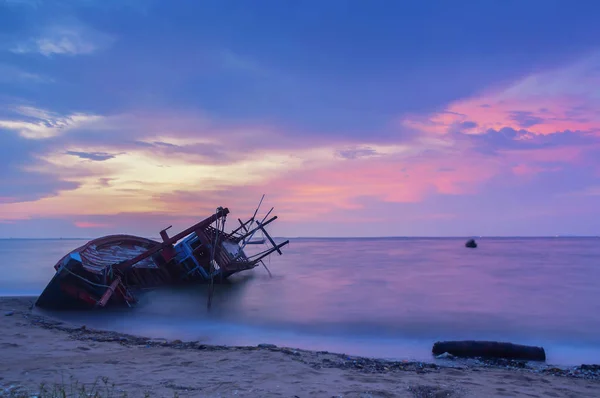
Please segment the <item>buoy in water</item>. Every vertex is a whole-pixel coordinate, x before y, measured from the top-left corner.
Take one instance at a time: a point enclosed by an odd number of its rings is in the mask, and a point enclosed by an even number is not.
[[[476,248],[477,246],[477,244],[474,239],[469,239],[465,244],[466,247],[469,248]]]

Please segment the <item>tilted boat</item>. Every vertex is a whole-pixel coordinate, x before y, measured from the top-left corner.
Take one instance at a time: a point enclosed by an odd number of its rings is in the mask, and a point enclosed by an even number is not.
[[[256,220],[257,209],[252,217],[246,223],[238,219],[240,226],[230,232],[225,232],[225,220],[230,211],[226,208],[218,208],[215,214],[169,238],[167,231],[170,227],[160,231],[161,241],[130,235],[111,235],[94,239],[68,253],[55,264],[55,274],[36,302],[37,307],[58,309],[105,307],[109,305],[131,305],[135,303],[137,290],[169,285],[200,283],[222,281],[236,273],[254,268],[260,264],[264,265],[263,259],[274,252],[282,253],[281,248],[288,244],[289,239],[277,244],[264,228],[278,217],[265,220],[273,209],[260,221]],[[247,256],[243,249],[259,230],[271,245],[265,250],[252,256]]]

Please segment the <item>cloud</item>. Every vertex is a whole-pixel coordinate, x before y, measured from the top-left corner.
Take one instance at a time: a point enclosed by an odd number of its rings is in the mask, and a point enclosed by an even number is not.
[[[478,125],[476,122],[470,121],[466,120],[468,121],[461,122],[458,126],[461,130],[471,130],[479,126]]]
[[[518,123],[518,126],[524,128],[532,127],[533,126],[544,123],[546,121],[540,117],[534,116],[532,112],[522,111],[511,111],[510,114],[510,119]]]
[[[57,194],[62,191],[76,189],[79,185],[75,182],[61,181],[60,178],[50,177],[42,173],[28,173],[25,175],[21,172],[17,172],[3,177],[0,189],[0,203],[17,203],[34,201],[43,198],[49,197]]]
[[[584,167],[598,165],[599,136],[595,128],[595,116],[585,104],[594,104],[593,100],[530,97],[521,91],[510,95],[512,85],[507,89],[451,103],[443,110],[431,115],[419,115],[403,119],[401,126],[385,126],[398,131],[397,139],[382,143],[380,135],[344,136],[313,133],[308,137],[301,131],[272,123],[231,121],[192,111],[153,110],[97,115],[73,112],[59,113],[31,107],[12,107],[13,115],[0,117],[0,121],[28,152],[18,164],[19,177],[24,183],[30,176],[44,176],[52,183],[30,197],[21,192],[20,198],[36,197],[35,203],[12,199],[0,207],[0,219],[24,219],[36,217],[58,217],[80,223],[122,225],[112,221],[115,214],[144,215],[151,214],[165,218],[210,214],[218,204],[250,212],[262,193],[267,193],[283,217],[291,222],[305,223],[309,220],[378,219],[377,206],[415,206],[436,199],[436,216],[426,217],[427,212],[411,215],[424,222],[445,220],[463,213],[454,208],[445,208],[439,203],[455,203],[456,198],[482,198],[498,205],[501,195],[491,195],[529,186],[537,186],[548,198],[561,190],[583,189],[588,182],[589,174],[580,172],[574,181],[553,188],[550,183],[557,176],[564,177]],[[510,208],[510,197],[504,197],[503,208]],[[10,190],[0,196],[11,198]],[[572,124],[574,129],[558,129]]]
[[[460,154],[453,155],[446,153],[435,151],[431,154],[422,153],[415,156],[400,157],[396,155],[373,158],[357,159],[351,162],[341,161],[316,170],[308,169],[294,171],[269,181],[255,189],[256,194],[262,191],[269,192],[271,199],[278,204],[279,211],[287,219],[295,221],[315,220],[326,215],[330,216],[337,211],[344,210],[349,214],[364,208],[363,202],[367,198],[388,203],[418,203],[432,195],[469,195],[477,193],[477,186],[497,174],[502,165],[482,155],[465,157]],[[451,163],[454,167],[443,172],[438,171]]]
[[[14,66],[4,63],[0,63],[0,84],[32,83],[52,83],[53,80],[38,74],[26,71]]]
[[[558,167],[551,167],[547,168],[540,166],[526,164],[522,163],[515,166],[511,169],[515,175],[522,176],[534,176],[539,174],[543,172],[551,172],[558,171],[561,169]]]
[[[339,198],[339,192],[351,192],[352,187],[344,185],[329,188],[315,184],[312,191],[300,182],[308,183],[309,173],[320,173],[335,170],[334,177],[345,168],[347,162],[368,160],[376,154],[378,158],[396,161],[442,145],[437,141],[390,145],[364,143],[363,146],[340,150],[338,141],[317,140],[307,141],[301,135],[293,136],[273,127],[218,123],[173,115],[131,115],[97,116],[80,125],[74,124],[62,128],[61,134],[48,134],[47,140],[24,140],[38,143],[35,157],[29,159],[29,164],[22,167],[22,171],[40,174],[76,185],[74,190],[70,186],[55,196],[44,198],[32,203],[15,204],[1,209],[5,217],[30,217],[36,213],[51,216],[113,214],[117,212],[157,212],[188,214],[197,211],[199,201],[183,200],[201,190],[203,197],[212,195],[227,202],[231,197],[246,196],[254,198],[260,197],[261,189],[272,190],[271,185],[286,187],[290,176],[297,184],[287,189],[298,197],[285,199],[291,204],[301,199],[313,203],[319,197],[313,197],[311,192],[327,191]],[[45,110],[33,109],[21,110],[22,119],[14,121],[21,128],[23,124],[39,126],[45,123],[28,121],[31,117],[44,120],[66,118]],[[351,200],[340,198],[335,204],[352,208]],[[379,189],[375,194],[382,194],[385,184],[383,180],[378,180]],[[177,192],[178,201],[173,203],[173,192]],[[16,129],[24,136],[22,129]]]
[[[465,215],[476,214],[491,225],[502,224],[491,216],[506,208],[522,215],[542,204],[554,204],[558,192],[583,190],[598,178],[598,92],[598,59],[592,55],[571,65],[547,69],[596,43],[593,16],[575,28],[546,21],[545,27],[522,24],[508,32],[499,24],[483,24],[474,37],[441,12],[430,25],[413,18],[401,24],[381,14],[381,28],[366,35],[348,18],[316,20],[312,30],[303,29],[301,18],[276,27],[271,18],[286,7],[241,21],[248,29],[236,33],[217,19],[231,10],[203,6],[150,8],[144,1],[63,0],[39,2],[39,8],[11,7],[0,19],[4,30],[3,47],[15,50],[1,64],[0,144],[4,152],[0,164],[2,178],[0,218],[62,219],[71,226],[111,225],[94,229],[93,234],[149,219],[159,223],[174,218],[211,212],[219,204],[250,211],[262,193],[267,193],[286,219],[299,223],[320,219],[332,229],[336,221],[371,222],[392,217],[441,222],[448,213],[463,221]],[[429,42],[427,52],[406,38],[417,31],[429,34],[438,27],[443,42]],[[478,13],[461,11],[454,16],[468,22]],[[567,40],[563,29],[570,29],[580,40]],[[178,24],[163,23],[166,13],[177,18]],[[347,47],[328,32],[349,38]],[[403,227],[416,232],[420,223],[405,223]],[[234,14],[245,16],[250,9],[242,5]],[[490,86],[516,77],[513,84]],[[135,11],[136,4],[149,11],[143,15]],[[528,16],[541,11],[530,6]],[[45,85],[46,74],[55,80]],[[534,42],[536,51],[526,51]],[[68,19],[75,15],[86,20]]]
[[[445,110],[426,116],[407,116],[401,122],[403,126],[434,134],[444,134],[460,131],[466,121],[477,124],[479,133],[492,129],[498,131],[504,128],[511,128],[515,130],[526,129],[533,134],[551,134],[560,131],[600,132],[600,117],[596,111],[600,101],[596,88],[600,79],[600,53],[593,53],[570,65],[534,74],[522,79],[503,89],[484,92],[470,98],[458,100],[448,105]]]
[[[41,152],[43,148],[38,141],[26,140],[11,132],[0,132],[0,145],[2,152],[0,159],[0,203],[16,203],[34,201],[46,197],[53,196],[64,190],[76,189],[79,185],[76,181],[64,181],[60,176],[39,172],[33,172],[26,170],[29,165],[36,164],[42,169],[49,166],[40,163],[35,154]]]
[[[374,149],[370,148],[354,148],[356,149],[351,149],[339,150],[338,153],[339,156],[346,159],[354,159],[373,156],[377,155],[377,153]]]
[[[81,24],[69,24],[67,25],[54,25],[44,28],[37,36],[22,42],[11,48],[12,52],[19,54],[34,53],[38,53],[48,57],[54,55],[84,55],[93,53],[107,48],[114,42],[114,38],[108,35]]]
[[[111,178],[101,177],[103,178],[99,178],[98,181],[99,186],[103,187],[107,187],[110,186],[110,182],[113,180]]]
[[[557,196],[565,198],[570,198],[574,199],[579,198],[589,198],[597,201],[596,197],[600,197],[600,186],[594,181],[589,185],[579,189],[574,189],[559,193]]]
[[[158,141],[135,141],[135,144],[140,148],[157,155],[167,157],[177,157],[189,159],[191,161],[209,161],[214,164],[226,164],[232,162],[236,157],[239,158],[246,155],[235,153],[223,143],[205,142],[194,142],[187,144],[179,144],[181,145]]]
[[[24,106],[19,106],[14,108],[12,117],[0,119],[0,129],[17,131],[23,138],[32,139],[47,139],[61,135],[71,130],[85,126],[86,124],[95,122],[101,119],[100,116],[82,113],[76,113],[65,116],[32,107]]]
[[[600,78],[600,56],[593,54],[574,64],[539,73],[517,81],[505,88],[486,92],[450,103],[444,110],[428,115],[414,115],[405,117],[401,122],[403,126],[420,131],[422,136],[443,137],[466,158],[476,154],[494,156],[489,160],[503,167],[495,167],[485,183],[488,189],[498,184],[506,184],[506,180],[518,185],[520,181],[542,180],[550,175],[557,175],[570,167],[576,167],[597,170],[600,166],[597,155],[600,151],[600,118],[595,110],[600,104],[600,98],[595,91],[596,83]],[[592,178],[586,174],[583,178]]]
[[[509,127],[505,127],[499,130],[490,129],[484,132],[476,134],[455,134],[454,137],[458,140],[464,140],[470,143],[474,149],[480,152],[488,154],[498,154],[510,150],[515,150],[517,151],[551,149],[561,148],[565,149],[578,147],[583,150],[595,150],[600,148],[600,135],[593,133],[577,131],[559,131],[543,135],[535,134],[530,131],[522,129],[518,130]]]
[[[82,159],[85,159],[95,161],[103,161],[115,158],[116,155],[107,153],[105,152],[87,152],[71,151],[67,151],[66,154],[78,157]]]
[[[565,144],[589,145],[595,139],[576,132],[537,135],[525,130],[506,129],[476,134],[458,132],[441,136],[427,133],[401,144],[387,145],[365,142],[361,146],[347,145],[343,150],[337,137],[312,142],[273,127],[219,123],[183,114],[156,113],[102,116],[42,141],[28,140],[43,143],[32,162],[21,170],[43,175],[75,185],[34,203],[13,204],[2,209],[3,217],[26,218],[38,214],[55,217],[80,216],[107,216],[117,213],[139,213],[156,212],[167,215],[191,215],[202,209],[210,212],[215,203],[230,203],[245,209],[255,205],[255,198],[266,192],[270,193],[284,215],[291,220],[300,220],[332,213],[342,209],[355,212],[362,208],[364,198],[378,199],[383,203],[417,203],[437,195],[475,195],[486,182],[507,172],[520,177],[557,169],[552,165],[535,165],[530,162],[543,161],[542,156],[561,161],[555,154],[535,152],[541,150],[564,151]],[[47,118],[52,112],[36,109],[21,113],[23,117]],[[477,128],[473,123],[466,123],[467,128]]]

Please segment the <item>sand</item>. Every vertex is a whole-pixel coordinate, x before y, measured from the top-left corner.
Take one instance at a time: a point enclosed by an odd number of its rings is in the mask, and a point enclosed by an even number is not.
[[[162,341],[108,332],[89,330],[81,325],[70,325],[37,315],[30,307],[35,298],[0,298],[0,396],[10,396],[8,390],[37,392],[41,383],[51,384],[66,382],[93,383],[100,377],[107,377],[118,397],[125,391],[128,397],[146,396],[173,397],[175,393],[181,397],[508,397],[600,397],[600,383],[597,372],[588,373],[586,377],[568,377],[555,370],[509,369],[478,366],[440,367],[436,365],[416,363],[391,363],[361,358],[348,358],[342,355],[272,347],[216,347],[203,345],[199,342]]]

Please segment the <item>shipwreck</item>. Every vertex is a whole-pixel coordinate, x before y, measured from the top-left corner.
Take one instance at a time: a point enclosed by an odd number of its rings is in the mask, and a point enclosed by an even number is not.
[[[171,226],[160,232],[161,241],[130,235],[111,235],[94,239],[68,253],[54,265],[56,272],[35,303],[39,308],[54,309],[93,308],[122,305],[131,306],[137,302],[136,295],[139,291],[169,285],[210,283],[208,303],[209,309],[214,284],[225,280],[233,274],[252,269],[262,264],[270,272],[262,260],[275,252],[282,254],[281,248],[288,244],[289,239],[277,244],[264,227],[276,220],[276,215],[267,220],[273,208],[259,221],[256,217],[264,196],[251,218],[244,222],[238,218],[239,226],[229,233],[225,231],[226,219],[230,209],[219,207],[213,215],[172,236],[166,232]],[[246,255],[244,249],[247,244],[256,244],[252,239],[257,232],[261,233],[268,248],[251,256]]]

